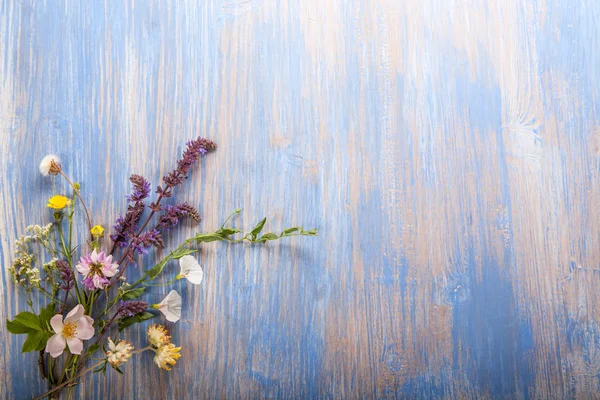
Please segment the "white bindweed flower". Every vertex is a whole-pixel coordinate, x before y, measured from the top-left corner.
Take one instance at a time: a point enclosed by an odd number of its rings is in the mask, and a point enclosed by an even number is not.
[[[91,339],[94,335],[93,320],[92,318],[84,314],[84,309],[82,305],[78,304],[69,312],[64,320],[61,314],[57,314],[51,318],[50,323],[55,333],[48,341],[45,351],[49,353],[54,358],[60,356],[68,344],[71,354],[80,355],[83,349],[83,340]]]
[[[158,309],[161,313],[165,315],[166,319],[171,322],[176,322],[181,319],[182,300],[181,296],[173,289],[160,303],[153,305],[153,308]]]
[[[56,175],[60,172],[61,168],[60,163],[60,159],[57,155],[53,154],[49,154],[44,157],[41,161],[39,167],[40,173],[44,176],[52,175]]]
[[[193,284],[198,285],[202,282],[203,278],[203,270],[196,259],[192,255],[187,255],[179,258],[180,270],[180,274],[176,275],[176,279],[180,279],[185,278]]]

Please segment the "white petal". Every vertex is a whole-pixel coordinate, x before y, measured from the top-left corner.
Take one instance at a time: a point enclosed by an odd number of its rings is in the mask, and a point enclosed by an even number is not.
[[[62,315],[60,314],[56,314],[51,318],[50,323],[51,326],[56,333],[61,333],[64,327]]]
[[[73,308],[67,315],[67,316],[64,321],[65,322],[76,321],[80,319],[83,315],[84,314],[84,310],[83,305],[79,304]]]
[[[186,277],[187,280],[193,284],[198,285],[202,283],[204,273],[203,272],[202,268],[198,265],[198,269],[194,269],[187,272]]]
[[[76,338],[67,339],[67,344],[71,353],[74,354],[78,355],[82,353],[83,347],[83,342],[79,339],[75,337]]]
[[[186,273],[186,271],[190,270],[196,267],[196,266],[199,267],[199,264],[197,260],[193,256],[189,255],[185,255],[179,259],[180,268],[180,272],[182,275]]]
[[[83,340],[88,340],[93,337],[95,332],[93,326],[93,320],[89,316],[85,316],[78,320],[76,332],[76,337]]]
[[[48,340],[47,345],[45,349],[46,352],[50,353],[51,357],[56,358],[62,354],[66,345],[65,339],[59,334],[55,334]]]
[[[85,275],[89,274],[90,270],[89,266],[88,266],[84,264],[77,264],[76,267],[77,271],[81,274]]]
[[[182,299],[180,295],[173,289],[165,298],[160,304],[161,306],[159,309],[165,316],[168,321],[173,322],[177,322],[181,317],[182,303]]]

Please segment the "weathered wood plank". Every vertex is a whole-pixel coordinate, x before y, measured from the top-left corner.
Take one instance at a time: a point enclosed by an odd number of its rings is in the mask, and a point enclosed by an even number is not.
[[[28,224],[41,223],[50,218],[42,199],[64,188],[61,182],[41,178],[36,169],[40,157],[51,151],[60,154],[69,173],[80,181],[98,222],[109,226],[125,206],[129,173],[142,173],[155,183],[170,169],[186,138],[201,134],[218,141],[220,150],[206,159],[177,197],[199,206],[204,218],[200,230],[211,230],[238,206],[245,210],[238,224],[247,228],[267,214],[274,229],[293,223],[321,229],[319,239],[293,240],[265,247],[208,245],[201,255],[207,277],[200,289],[177,283],[186,303],[183,320],[172,328],[174,341],[185,346],[184,357],[170,374],[156,369],[147,354],[126,367],[124,376],[88,380],[77,390],[81,398],[263,398],[596,398],[600,389],[600,284],[599,75],[600,3],[594,0],[475,1],[244,0],[103,2],[6,0],[0,4],[0,257],[5,267],[10,263],[14,240]],[[34,357],[18,353],[24,339],[9,335],[0,329],[0,398],[28,398],[43,391]],[[0,318],[5,319],[25,307],[2,267]],[[189,226],[170,235],[171,246],[199,228]],[[145,341],[142,331],[127,338],[140,346]],[[156,288],[150,300],[159,300],[167,291]],[[76,233],[85,232],[82,218]]]

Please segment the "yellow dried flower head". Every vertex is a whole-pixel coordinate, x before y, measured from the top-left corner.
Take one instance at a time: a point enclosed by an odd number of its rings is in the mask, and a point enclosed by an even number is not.
[[[174,366],[181,355],[180,353],[181,347],[177,347],[173,344],[169,343],[160,347],[156,350],[156,354],[154,358],[154,361],[159,368],[166,370],[171,370],[171,366]]]
[[[48,201],[47,207],[54,209],[60,210],[71,204],[71,200],[68,198],[64,196],[60,195],[53,195]]]
[[[104,232],[104,228],[100,225],[95,225],[90,231],[92,235],[96,237],[99,237],[103,236]]]
[[[154,324],[149,326],[147,330],[147,334],[149,343],[154,347],[160,347],[166,345],[170,343],[171,338],[168,333],[168,332],[163,325],[158,325]]]

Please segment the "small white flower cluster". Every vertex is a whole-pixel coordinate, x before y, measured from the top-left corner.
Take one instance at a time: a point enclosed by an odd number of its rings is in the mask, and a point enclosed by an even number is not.
[[[49,283],[51,286],[57,286],[58,284],[59,283],[55,283],[54,276],[55,278],[55,273],[57,270],[56,262],[59,260],[55,257],[50,260],[50,261],[43,264],[43,269],[46,274],[46,276],[45,281]]]
[[[124,276],[123,276],[121,277],[120,278],[121,282],[122,282],[118,289],[118,293],[120,297],[121,296],[129,289],[131,285],[127,282],[126,281]],[[124,277],[125,279],[123,279]]]
[[[14,281],[28,291],[34,288],[40,287],[41,280],[40,271],[37,267],[33,267],[36,258],[30,250],[30,245],[35,242],[39,242],[46,247],[50,246],[50,241],[52,229],[52,223],[42,227],[38,225],[34,225],[27,227],[28,235],[21,236],[15,243],[17,248],[12,265],[8,269]],[[44,268],[47,268],[45,263]]]

